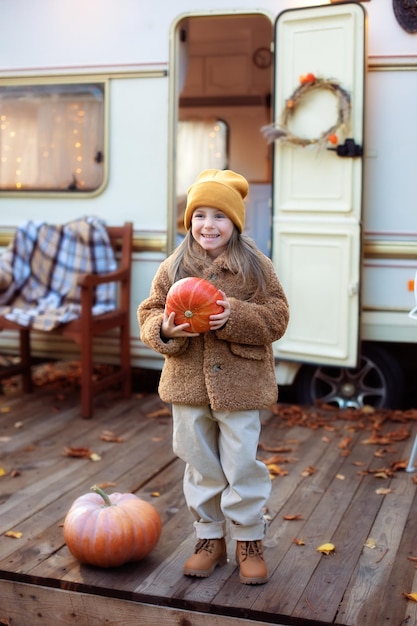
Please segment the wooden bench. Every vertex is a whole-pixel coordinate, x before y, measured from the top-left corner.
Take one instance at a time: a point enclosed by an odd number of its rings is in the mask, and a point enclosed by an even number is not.
[[[81,371],[81,412],[83,418],[91,418],[93,413],[93,398],[95,393],[120,383],[124,396],[128,397],[131,393],[130,323],[131,261],[133,233],[133,224],[127,221],[123,226],[108,226],[107,229],[113,249],[118,252],[118,270],[103,274],[79,274],[77,282],[81,289],[81,317],[45,332],[70,338],[80,346]],[[27,393],[32,392],[32,379],[31,372],[32,362],[30,340],[31,329],[0,316],[0,330],[10,330],[19,332],[20,363],[0,369],[0,380],[15,375],[21,375],[23,391]],[[93,363],[93,338],[113,329],[119,329],[118,338],[120,353],[120,366],[99,380],[94,380]],[[118,288],[117,306],[115,310],[98,315],[93,315],[92,310],[97,286],[106,283],[116,283]]]

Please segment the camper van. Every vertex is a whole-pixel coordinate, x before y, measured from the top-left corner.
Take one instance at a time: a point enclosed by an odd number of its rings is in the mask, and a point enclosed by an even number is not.
[[[290,303],[291,319],[286,335],[275,344],[277,384],[293,386],[301,403],[320,401],[340,407],[400,407],[405,375],[395,349],[400,345],[416,350],[417,323],[408,313],[415,305],[415,278],[417,266],[417,218],[414,165],[417,142],[417,17],[412,4],[403,0],[374,0],[352,2],[292,0],[175,0],[60,0],[3,0],[0,46],[0,246],[4,251],[19,224],[29,220],[64,223],[85,216],[97,216],[111,226],[133,221],[131,329],[132,366],[158,370],[162,359],[141,343],[135,310],[147,295],[157,267],[183,237],[182,215],[187,189],[203,168],[234,169],[249,179],[246,231],[273,261]],[[74,357],[74,346],[52,336],[32,334],[33,353],[41,358]],[[112,363],[118,357],[111,335],[95,344],[97,360]],[[5,331],[0,334],[0,353],[16,353],[16,336]]]

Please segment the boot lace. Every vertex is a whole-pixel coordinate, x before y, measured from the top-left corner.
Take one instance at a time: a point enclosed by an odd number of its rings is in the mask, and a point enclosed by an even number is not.
[[[214,547],[214,542],[210,539],[199,539],[195,547],[195,554],[197,554],[203,551],[210,553],[208,554],[212,554]]]
[[[259,558],[263,560],[263,552],[258,541],[247,541],[241,543],[241,557],[243,561],[249,558]]]

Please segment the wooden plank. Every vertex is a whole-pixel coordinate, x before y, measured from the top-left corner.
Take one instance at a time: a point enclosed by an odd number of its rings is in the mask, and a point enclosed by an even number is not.
[[[61,456],[60,443],[56,450],[57,461],[52,476],[50,470],[41,480],[34,484],[30,483],[17,494],[11,495],[9,505],[3,507],[0,523],[3,531],[12,528],[24,533],[25,543],[31,551],[30,542],[36,544],[43,529],[48,529],[46,540],[52,552],[60,547],[50,543],[58,538],[51,527],[62,522],[66,512],[74,499],[87,491],[94,482],[118,483],[126,473],[126,467],[132,468],[134,458],[136,463],[135,485],[120,485],[120,490],[134,491],[146,484],[161,468],[158,452],[163,455],[165,466],[175,459],[173,453],[166,453],[171,448],[170,435],[165,424],[155,420],[145,420],[143,425],[139,418],[135,423],[138,439],[142,438],[142,430],[146,427],[148,441],[145,449],[138,459],[137,449],[134,445],[100,442],[98,437],[104,422],[97,423],[94,428],[97,434],[97,451],[103,455],[103,462],[96,463],[83,459],[69,459]],[[8,538],[0,536],[0,559],[9,558],[16,548]],[[20,551],[20,558],[30,563],[26,558]]]
[[[38,393],[23,397],[0,396],[0,449],[2,459],[16,451],[30,445],[34,445],[33,439],[40,442],[46,435],[50,435],[65,427],[76,418],[76,411],[73,400],[55,404],[54,399],[49,390],[42,390]]]
[[[164,597],[169,594],[200,609],[205,608],[211,604],[221,607],[223,611],[230,611],[240,607],[240,612],[251,608],[251,614],[266,615],[262,607],[256,614],[256,599],[261,597],[263,606],[267,595],[276,593],[277,587],[273,585],[273,581],[265,587],[248,587],[240,584],[234,560],[234,546],[229,542],[229,563],[226,567],[217,569],[214,575],[205,580],[190,581],[182,575],[183,563],[192,551],[194,543],[190,537],[141,585],[136,589],[136,593],[156,595]],[[274,481],[273,495],[271,499],[271,510],[276,512],[284,507],[296,488],[306,479],[301,475],[306,466],[314,464],[330,449],[324,442],[322,446],[311,446],[312,431],[304,428],[297,428],[287,432],[288,440],[301,442],[299,458],[290,476]],[[320,498],[326,487],[314,485],[318,475],[314,475],[308,488],[316,500]],[[277,553],[277,535],[281,533],[282,523],[278,523],[279,533],[274,532],[271,545],[275,557]],[[339,458],[340,450],[331,450],[331,458],[337,457],[337,468],[344,461]],[[292,542],[294,527],[287,521],[286,526],[289,534],[288,543]],[[277,444],[268,439],[269,446]],[[322,476],[326,474],[324,466]],[[286,445],[281,441],[281,445]]]
[[[138,456],[137,450],[143,448],[143,435],[140,420],[135,420],[136,432],[129,435],[129,453],[123,453],[123,444],[107,444],[119,452],[118,459],[107,459],[106,471],[111,471],[109,478],[118,485],[111,490],[135,491],[134,487],[140,486],[141,490],[136,495],[149,499],[150,493],[158,491],[162,495],[151,501],[160,513],[163,521],[163,534],[169,532],[169,527],[173,525],[178,533],[178,520],[173,524],[167,524],[170,517],[177,517],[176,512],[184,505],[182,487],[183,463],[174,457],[171,448],[171,433],[164,420],[146,420],[146,441],[154,439],[153,443],[146,443],[145,452]],[[110,589],[116,587],[121,588],[128,581],[131,586],[140,581],[131,574],[136,569],[142,578],[152,569],[161,557],[160,547],[164,546],[165,551],[170,550],[171,541],[162,541],[145,562],[135,566],[125,566],[125,573],[120,569],[114,586],[114,573],[103,572],[97,569],[81,567],[63,546],[62,528],[56,523],[52,525],[45,525],[44,531],[33,537],[19,553],[7,561],[7,567],[14,566],[16,570],[28,572],[29,580],[34,581],[44,576],[75,581],[81,581],[88,586],[98,586],[102,584]],[[56,515],[49,505],[43,514],[50,522],[58,517],[62,518],[62,510]],[[89,463],[88,467],[98,471],[99,464]],[[32,517],[28,523],[31,530],[34,522]],[[129,468],[129,481],[126,480],[126,468]],[[154,476],[150,484],[147,472]],[[160,471],[163,465],[167,466],[165,472]],[[13,558],[20,559],[13,564]],[[58,502],[53,502],[54,509]],[[53,554],[52,560],[48,554]],[[90,482],[94,482],[92,475]],[[177,542],[173,534],[172,539]],[[118,470],[122,475],[118,476]]]
[[[204,581],[185,578],[182,573],[184,563],[193,551],[196,539],[193,535],[183,543],[178,545],[177,550],[141,585],[135,591],[142,594],[149,594],[156,596],[174,595],[179,597],[183,597],[189,602],[201,601],[203,596],[208,604],[225,586],[225,582],[235,572],[236,568],[234,561],[234,545],[228,543],[229,563],[226,567],[217,569],[214,575]],[[289,434],[293,441],[300,438],[307,442],[311,436],[311,431],[304,429],[296,429]],[[307,444],[307,461],[317,457],[317,449],[313,452]],[[281,441],[275,441],[271,438],[268,442],[270,447],[274,447],[285,444]],[[236,579],[236,574],[233,578],[233,588],[236,595],[235,583]],[[288,489],[292,492],[293,486]],[[302,459],[305,464],[306,459]]]
[[[54,411],[55,390],[42,390],[30,413],[26,397],[13,397],[13,415],[0,413],[0,437],[5,433],[13,437],[13,449],[0,459],[21,468],[21,476],[0,478],[1,523],[14,520],[25,531],[21,541],[0,536],[0,598],[4,583],[18,585],[7,597],[19,592],[20,585],[33,584],[34,596],[64,591],[83,620],[84,596],[98,614],[107,618],[107,599],[110,613],[117,604],[122,618],[114,623],[172,623],[179,619],[191,624],[207,623],[215,615],[221,625],[237,622],[294,624],[298,626],[336,624],[347,626],[374,626],[381,623],[412,625],[414,604],[402,597],[402,591],[411,592],[417,581],[415,563],[407,559],[415,550],[415,525],[417,498],[411,476],[397,471],[393,480],[379,481],[371,475],[359,476],[358,470],[385,466],[408,455],[412,438],[389,447],[383,460],[374,457],[375,446],[364,446],[361,442],[374,425],[365,415],[358,420],[340,420],[332,411],[318,421],[316,410],[301,409],[299,422],[263,411],[260,457],[266,461],[280,446],[288,450],[281,455],[291,462],[280,464],[289,474],[274,479],[268,509],[271,521],[264,548],[272,577],[267,585],[249,586],[240,584],[234,557],[234,542],[228,541],[229,562],[205,580],[183,576],[183,564],[195,547],[191,516],[185,505],[182,487],[183,464],[172,452],[172,422],[170,416],[151,418],[148,413],[164,406],[156,394],[125,401],[108,392],[98,399],[100,407],[91,421],[76,417],[78,398],[66,398],[64,411]],[[93,482],[116,482],[109,490],[132,491],[152,502],[163,518],[162,539],[148,558],[110,571],[78,564],[63,543],[62,520],[74,498],[87,491]],[[63,445],[87,446],[103,455],[100,462],[62,457]],[[337,547],[334,556],[321,556],[315,549],[323,541],[333,541]],[[125,438],[124,443],[104,442],[99,437],[106,428]],[[23,593],[23,608],[10,601],[18,615],[36,604]],[[363,540],[370,535],[378,541],[376,550],[363,549]],[[350,457],[339,447],[348,433],[352,437]],[[376,496],[375,488],[391,484],[393,491],[387,496]],[[22,429],[14,429],[17,415],[26,415]],[[122,613],[131,603],[140,608],[141,613]],[[298,521],[283,520],[284,515],[301,515]],[[295,536],[305,540],[304,547],[293,543]],[[308,466],[315,467],[316,473],[302,475]],[[0,452],[8,449],[0,440]],[[36,449],[24,449],[35,442]],[[15,623],[22,624],[11,612]],[[382,428],[393,428],[388,422]]]
[[[331,525],[336,523],[339,514],[336,510],[341,503],[327,495],[334,476],[339,473],[344,461],[337,444],[342,435],[338,432],[334,433],[333,439],[317,440],[317,434],[309,429],[303,429],[305,439],[299,451],[299,460],[292,468],[289,476],[273,481],[273,492],[271,498],[271,506],[275,510],[274,499],[277,498],[281,505],[271,524],[266,542],[265,556],[270,569],[270,582],[264,587],[256,587],[248,593],[243,589],[235,589],[231,582],[222,588],[215,601],[223,606],[229,606],[236,602],[246,607],[264,614],[291,615],[320,558],[315,549],[318,544],[328,540]],[[291,486],[288,490],[285,502],[282,502],[280,493],[288,482]],[[285,521],[282,516],[287,515],[300,515],[300,521]],[[317,471],[311,475],[303,476],[303,471],[308,467],[315,467]],[[293,542],[295,538],[304,539],[306,546],[300,546]],[[326,510],[326,516],[322,516],[322,505]],[[275,545],[269,543],[271,537]]]
[[[263,622],[225,616],[213,613],[207,614],[199,612],[182,610],[108,597],[73,592],[65,590],[42,587],[7,581],[0,581],[1,606],[0,611],[0,624],[18,624],[18,626],[74,626],[101,626],[105,623],[115,626],[136,626],[140,624],[148,626],[171,626],[175,624],[186,626],[207,626],[208,622],[212,626],[262,626]],[[284,626],[276,621],[272,621],[277,626]]]
[[[375,517],[382,503],[382,498],[375,493],[376,486],[375,479],[369,476],[359,478],[357,464],[361,464],[362,471],[381,463],[374,458],[371,446],[362,446],[360,442],[364,437],[360,436],[353,454],[345,459],[339,473],[335,475],[328,494],[336,501],[341,500],[338,511],[344,515],[337,518],[338,524],[333,533],[329,535],[327,541],[331,541],[336,547],[336,552],[329,557],[321,557],[303,594],[293,611],[294,615],[308,617],[312,612],[318,620],[329,621],[336,615],[339,605],[356,564]],[[320,513],[325,518],[325,510]],[[343,562],[343,569],[339,566]]]
[[[403,537],[408,536],[408,545],[405,550],[410,549],[411,554],[417,554],[415,546],[416,488],[408,474],[399,474],[391,483],[393,492],[385,496],[379,496],[382,500],[382,505],[369,532],[369,537],[375,541],[375,549],[364,547],[359,559],[357,567],[346,590],[338,615],[338,622],[342,624],[361,624],[361,626],[374,626],[378,621],[399,624],[406,615],[406,602],[401,602],[401,593],[412,589],[412,580],[415,563],[408,561],[403,549],[400,557],[396,557]],[[404,610],[403,616],[389,619],[383,606],[388,595],[388,604]],[[380,590],[377,602],[374,594],[376,589]],[[395,592],[397,602],[393,601]],[[394,569],[397,562],[398,572]],[[406,586],[401,589],[399,583]]]
[[[124,475],[129,458],[138,456],[136,451],[122,444],[115,444],[111,447],[105,442],[99,442],[98,438],[93,450],[101,455],[102,460],[95,463],[88,459],[62,457],[61,449],[56,450],[56,464],[40,479],[34,483],[30,483],[18,492],[11,493],[8,501],[3,504],[0,522],[0,531],[4,532],[13,526],[33,522],[36,513],[41,511],[50,504],[57,513],[57,520],[61,518],[74,499],[87,491],[94,482],[117,484],[120,477]],[[153,432],[158,441],[149,442],[141,459],[141,471],[136,478],[136,489],[143,484],[157,471],[159,464],[157,460],[158,452],[161,448],[165,451],[166,446],[163,440],[165,427],[156,425]],[[165,457],[165,464],[173,460],[174,456]],[[62,505],[60,511],[58,505]]]
[[[158,567],[182,538],[188,535],[189,529],[184,523],[184,517],[189,515],[184,506],[181,483],[177,479],[183,474],[183,464],[178,460],[166,470],[166,493],[162,492],[161,496],[152,500],[152,503],[159,512],[163,523],[162,535],[160,541],[149,557],[138,563],[129,564],[117,569],[117,577],[113,569],[108,570],[80,565],[65,546],[58,550],[44,562],[40,563],[25,561],[25,571],[30,575],[31,582],[41,581],[44,577],[62,581],[64,585],[71,584],[74,589],[79,587],[85,591],[102,587],[110,592],[115,589],[123,590],[127,593],[131,591]],[[45,532],[46,537],[57,530],[51,529]],[[62,528],[58,540],[63,546]],[[169,488],[176,483],[176,488]],[[29,554],[26,559],[30,558]]]

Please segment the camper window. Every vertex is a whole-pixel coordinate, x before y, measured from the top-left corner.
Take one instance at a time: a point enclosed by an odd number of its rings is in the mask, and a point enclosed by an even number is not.
[[[0,85],[0,191],[67,191],[73,193],[79,191],[93,191],[101,186],[104,174],[104,84],[69,84]]]
[[[205,169],[223,169],[227,167],[228,156],[227,152],[228,144],[228,126],[224,121],[217,119],[183,120],[178,123],[177,154],[177,190],[179,194],[184,194],[200,172]]]
[[[177,179],[176,183],[177,195],[177,228],[180,238],[184,233],[183,219],[187,190],[202,170],[207,169],[227,169],[228,157],[228,126],[223,120],[213,119],[203,119],[183,120],[178,123],[177,152]]]

